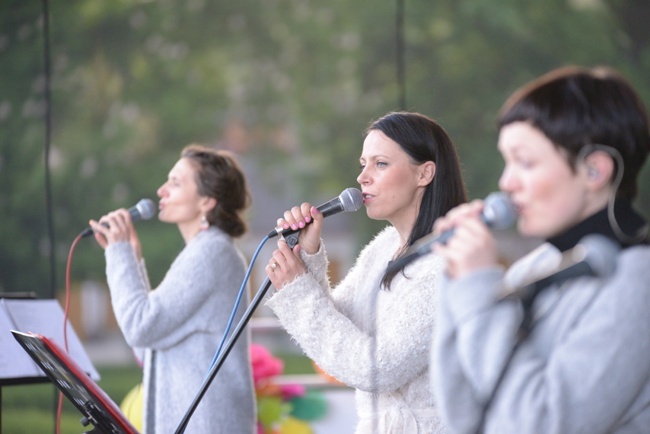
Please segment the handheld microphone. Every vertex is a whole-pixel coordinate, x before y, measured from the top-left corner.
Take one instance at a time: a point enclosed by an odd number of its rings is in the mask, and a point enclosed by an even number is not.
[[[537,296],[548,287],[554,284],[559,284],[570,279],[583,276],[606,277],[612,274],[616,270],[617,258],[620,248],[615,242],[604,236],[595,234],[591,234],[582,238],[574,248],[563,253],[560,263],[553,273],[517,289],[510,291],[503,295],[502,299],[518,298],[526,308],[530,307]]]
[[[128,209],[130,215],[133,222],[141,220],[147,220],[152,218],[155,214],[156,210],[156,206],[154,202],[150,199],[145,198],[140,200],[136,205]],[[89,227],[84,230],[80,235],[82,238],[90,236],[94,233],[93,229]],[[108,224],[102,223],[103,226],[108,227]]]
[[[489,227],[493,229],[504,229],[510,227],[515,223],[517,216],[515,208],[510,198],[506,193],[500,192],[493,192],[486,197],[484,201],[484,208],[481,215],[481,220]],[[431,253],[431,246],[437,243],[444,244],[453,236],[455,229],[453,228],[440,234],[430,234],[423,237],[416,241],[407,251],[403,256],[389,263],[385,273],[391,273],[402,268],[413,261],[427,254]]]
[[[317,207],[317,208],[325,218],[326,217],[342,212],[354,212],[361,208],[363,204],[363,197],[361,191],[355,188],[347,188],[337,197]],[[296,230],[290,229],[285,229],[281,227],[277,227],[269,233],[267,237],[271,238],[280,235],[284,236],[301,231],[300,229]]]

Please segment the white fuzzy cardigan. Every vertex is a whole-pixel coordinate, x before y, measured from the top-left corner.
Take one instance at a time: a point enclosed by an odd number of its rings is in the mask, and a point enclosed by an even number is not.
[[[309,271],[277,291],[266,303],[277,315],[282,325],[304,350],[323,370],[356,390],[357,411],[359,420],[355,433],[389,433],[393,434],[440,433],[444,432],[435,408],[429,381],[429,354],[434,323],[434,295],[443,267],[443,260],[434,254],[428,255],[406,267],[405,276],[400,273],[395,277],[389,290],[377,288],[388,263],[400,245],[399,235],[394,227],[390,226],[383,230],[363,249],[354,266],[338,286],[331,289],[327,272],[328,262],[322,241],[320,251],[313,255],[301,254]]]

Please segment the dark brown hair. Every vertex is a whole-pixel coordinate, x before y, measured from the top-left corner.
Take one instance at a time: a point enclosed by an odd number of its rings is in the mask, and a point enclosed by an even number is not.
[[[404,249],[398,257],[404,254],[407,248],[413,245],[417,240],[431,232],[436,219],[458,205],[467,201],[466,189],[463,180],[458,156],[451,139],[443,128],[434,120],[422,114],[413,112],[390,112],[370,124],[366,130],[366,135],[371,131],[376,130],[380,131],[399,145],[402,150],[418,165],[431,160],[436,164],[436,172],[432,182],[427,185],[419,207],[419,212]],[[385,288],[389,288],[393,279],[404,267],[384,275],[382,283]]]
[[[616,196],[632,199],[637,195],[637,177],[650,151],[650,135],[646,109],[636,92],[624,77],[612,69],[601,67],[590,69],[573,66],[567,66],[549,72],[519,89],[505,102],[498,119],[498,128],[517,121],[527,122],[542,132],[559,148],[567,152],[569,165],[575,170],[577,157],[584,146],[599,145],[614,148],[621,154],[624,166],[623,177]]]
[[[227,151],[212,148],[197,144],[190,144],[181,151],[181,157],[190,160],[196,169],[197,176],[196,180],[199,196],[216,198],[217,204],[206,216],[209,223],[216,226],[234,238],[244,234],[248,228],[242,213],[249,207],[251,199],[244,174],[233,154]]]

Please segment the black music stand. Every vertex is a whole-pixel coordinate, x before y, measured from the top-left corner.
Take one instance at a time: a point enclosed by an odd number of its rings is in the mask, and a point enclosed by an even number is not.
[[[13,330],[11,332],[14,337],[42,370],[50,380],[75,406],[85,416],[80,420],[83,426],[93,425],[93,430],[86,433],[101,434],[139,434],[136,428],[134,428],[118,407],[102,389],[97,385],[67,353],[53,341],[39,334],[21,332]]]

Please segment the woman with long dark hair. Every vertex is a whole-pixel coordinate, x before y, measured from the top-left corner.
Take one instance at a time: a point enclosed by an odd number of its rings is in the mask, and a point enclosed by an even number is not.
[[[278,290],[267,303],[277,315],[281,323],[307,354],[327,373],[356,390],[358,422],[356,433],[443,433],[428,382],[428,355],[434,324],[434,309],[432,303],[443,261],[434,255],[385,275],[389,262],[400,258],[414,242],[431,231],[435,219],[467,199],[455,148],[443,128],[430,118],[418,113],[394,112],[374,121],[367,129],[360,160],[360,173],[357,179],[362,191],[363,203],[370,218],[390,222],[361,252],[354,266],[337,287],[331,287],[327,273],[327,254],[321,237],[322,217],[317,208],[306,202],[285,212],[277,224],[283,228],[301,229],[298,243],[292,251],[284,240],[280,240],[266,270],[271,281]]]

